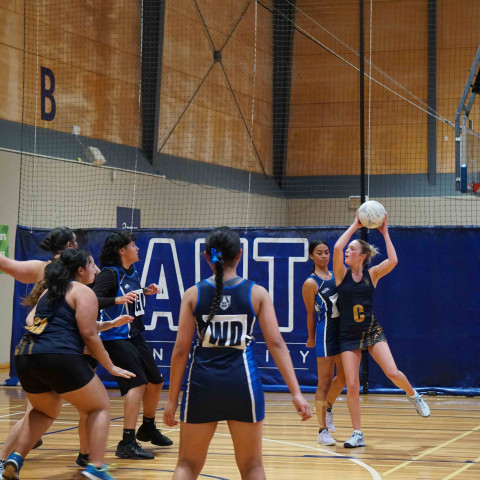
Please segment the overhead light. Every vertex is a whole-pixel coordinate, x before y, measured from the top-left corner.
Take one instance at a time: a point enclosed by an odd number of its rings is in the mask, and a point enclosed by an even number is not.
[[[100,166],[105,164],[106,160],[101,151],[96,147],[91,146],[87,146],[84,150],[84,153],[87,161],[91,162],[93,165]]]

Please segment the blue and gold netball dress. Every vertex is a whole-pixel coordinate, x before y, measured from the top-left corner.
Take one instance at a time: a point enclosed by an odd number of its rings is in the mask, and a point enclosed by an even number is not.
[[[351,270],[349,268],[341,284],[337,286],[338,298],[338,306],[340,314],[340,341],[341,351],[363,350],[374,344],[382,341],[386,341],[382,328],[377,321],[373,313],[373,296],[375,289],[367,268],[364,268],[361,280],[357,282],[353,279]]]

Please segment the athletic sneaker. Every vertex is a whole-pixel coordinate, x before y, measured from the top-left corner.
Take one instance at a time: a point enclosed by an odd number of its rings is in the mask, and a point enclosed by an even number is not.
[[[317,438],[317,443],[326,446],[331,446],[336,445],[336,441],[331,436],[328,429],[325,428],[320,431]]]
[[[101,469],[99,469],[92,464],[88,464],[87,468],[83,472],[82,470],[82,475],[92,480],[98,479],[103,480],[115,480],[108,472],[108,467],[105,463]]]
[[[81,455],[83,454],[79,453],[75,462],[75,463],[77,466],[85,468],[89,463],[89,454]]]
[[[423,400],[422,396],[416,391],[415,394],[415,398],[413,398],[409,395],[407,393],[407,397],[417,410],[418,414],[422,417],[429,417],[430,415],[430,409],[426,403]]]
[[[0,474],[3,473],[4,469],[5,460],[0,460]]]
[[[137,440],[144,442],[150,442],[154,445],[161,446],[169,446],[173,444],[173,441],[161,433],[161,430],[157,429],[155,424],[152,425],[142,424],[138,430],[136,436]]]
[[[329,411],[327,409],[326,414],[326,426],[328,430],[328,431],[333,433],[336,431],[335,426],[333,420],[333,410]]]
[[[136,459],[140,460],[147,459],[154,459],[154,455],[152,453],[144,451],[140,444],[137,442],[127,443],[123,440],[121,440],[118,445],[115,455],[120,458],[127,459]]]
[[[344,443],[344,447],[347,448],[351,448],[364,447],[365,445],[364,437],[362,432],[357,430],[354,430],[354,431],[349,440],[348,440]]]
[[[23,460],[20,454],[14,452],[9,456],[5,462],[4,466],[4,470],[2,474],[3,479],[10,480],[19,480],[19,472],[23,465]]]

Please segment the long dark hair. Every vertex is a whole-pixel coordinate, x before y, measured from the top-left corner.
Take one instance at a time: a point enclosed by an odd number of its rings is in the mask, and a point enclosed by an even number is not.
[[[209,233],[205,240],[205,252],[211,256],[211,263],[215,263],[215,279],[216,289],[214,298],[210,307],[209,315],[206,324],[210,323],[214,316],[217,312],[221,301],[223,289],[223,285],[224,265],[229,266],[233,264],[240,250],[240,239],[237,233],[225,226],[216,228]]]
[[[309,255],[313,255],[313,253],[316,247],[320,245],[326,245],[328,249],[329,248],[328,244],[325,241],[321,240],[314,240],[309,243]],[[315,263],[313,264],[312,273],[316,272],[315,271]]]
[[[119,250],[127,245],[131,242],[136,240],[135,234],[123,231],[118,231],[109,235],[105,240],[99,258],[101,267],[110,266],[121,266],[121,260]]]
[[[59,253],[64,250],[69,242],[73,241],[74,237],[74,232],[70,228],[66,227],[57,227],[50,231],[50,232],[40,245],[40,249],[41,248],[54,254],[55,255]]]
[[[76,275],[80,267],[85,268],[91,255],[90,253],[84,250],[68,249],[62,251],[58,260],[52,262],[45,267],[45,286],[48,290],[47,295],[49,302],[53,303],[61,298],[65,296],[70,282]]]

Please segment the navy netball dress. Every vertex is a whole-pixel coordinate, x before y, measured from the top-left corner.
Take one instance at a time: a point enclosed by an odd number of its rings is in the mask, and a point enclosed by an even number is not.
[[[53,304],[49,303],[48,296],[44,294],[38,302],[35,315],[35,320],[33,325],[24,327],[26,331],[16,348],[15,355],[21,355],[44,354],[48,353],[57,354],[70,354],[82,356],[85,346],[76,322],[76,313],[63,297]]]
[[[197,283],[198,297],[194,312],[197,330],[197,343],[193,351],[186,389],[183,396],[180,417],[183,422],[192,423],[216,422],[223,420],[234,420],[246,422],[257,422],[264,419],[264,394],[254,348],[253,328],[256,319],[251,300],[251,293],[254,282],[244,279],[235,285],[239,278],[225,282],[218,312],[210,323],[206,323],[215,292],[215,286],[210,279]]]
[[[335,304],[336,300],[336,286],[334,277],[328,280],[324,280],[315,274],[311,274],[308,278],[312,279],[317,283],[318,289],[315,299],[315,319],[316,323],[315,338],[315,348],[317,358],[327,357],[336,355],[340,353],[338,311]]]
[[[375,289],[367,268],[364,268],[361,280],[357,282],[353,279],[351,270],[349,268],[341,284],[337,286],[338,298],[338,306],[340,314],[340,343],[341,351],[351,351],[359,349],[363,350],[374,344],[382,341],[386,341],[382,328],[377,321],[373,313],[373,296]]]

